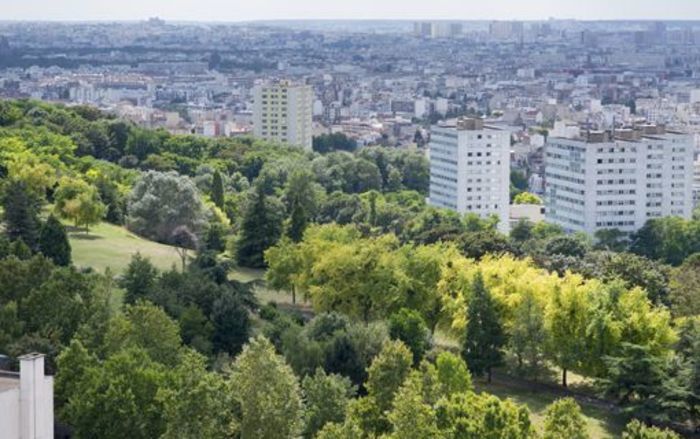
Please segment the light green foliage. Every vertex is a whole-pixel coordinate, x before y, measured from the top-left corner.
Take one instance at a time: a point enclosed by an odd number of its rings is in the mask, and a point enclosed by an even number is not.
[[[638,420],[633,420],[626,426],[625,430],[622,434],[622,439],[680,439],[679,435],[669,430],[646,426]]]
[[[455,394],[468,392],[473,390],[471,375],[465,362],[458,356],[449,352],[443,352],[438,355],[435,364],[437,373],[437,377],[440,387],[440,391],[443,396],[449,397]]]
[[[165,426],[165,431],[161,437],[165,439],[215,439],[233,437],[231,430],[234,412],[234,405],[223,378],[219,374],[207,371],[204,357],[191,351],[187,351],[183,356],[180,364],[173,370],[172,385],[158,389],[157,400],[163,405]]]
[[[513,199],[513,204],[533,204],[538,205],[542,204],[542,199],[536,195],[529,192],[519,192]]]
[[[369,367],[366,387],[370,396],[375,399],[380,410],[388,410],[391,406],[395,393],[402,384],[410,372],[413,357],[410,350],[400,341],[390,341],[385,344],[382,350]]]
[[[98,223],[104,216],[107,210],[105,205],[102,202],[99,193],[95,187],[80,179],[76,179],[67,177],[62,177],[54,195],[55,203],[54,207],[56,214],[63,218],[73,221],[76,227],[83,226],[88,230],[89,226]]]
[[[319,367],[314,375],[305,376],[302,383],[306,409],[305,413],[306,425],[304,433],[305,437],[312,437],[328,423],[340,423],[344,421],[346,409],[349,401],[354,395],[356,390],[348,378],[337,375],[328,375]]]
[[[170,366],[175,366],[179,361],[181,353],[181,342],[178,325],[160,308],[147,302],[139,302],[134,305],[126,305],[123,315],[118,315],[111,320],[105,336],[105,342],[108,353],[116,353],[130,347],[139,347],[156,362]]]
[[[387,416],[393,427],[392,438],[401,439],[430,439],[442,437],[437,427],[435,412],[432,406],[423,401],[423,391],[419,374],[414,374],[409,377],[396,393],[393,404],[393,408]]]
[[[586,431],[586,426],[579,405],[571,398],[563,398],[552,403],[547,409],[545,416],[543,439],[588,439],[589,435]]]
[[[240,408],[241,412],[238,428],[242,439],[259,439],[292,438],[301,432],[302,424],[303,406],[299,384],[290,367],[285,364],[283,358],[277,355],[272,344],[265,338],[259,337],[251,340],[234,362],[230,383],[230,391]]]

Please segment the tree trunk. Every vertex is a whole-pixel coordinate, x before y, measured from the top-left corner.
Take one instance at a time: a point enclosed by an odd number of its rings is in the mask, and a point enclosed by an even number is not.
[[[568,369],[564,368],[562,370],[562,385],[565,389],[566,388],[568,387],[567,378],[567,370]]]
[[[487,370],[487,382],[490,384],[492,381],[492,372],[491,367],[488,367]]]
[[[292,298],[292,304],[295,305],[296,303],[296,296],[295,287],[293,284],[291,288]]]

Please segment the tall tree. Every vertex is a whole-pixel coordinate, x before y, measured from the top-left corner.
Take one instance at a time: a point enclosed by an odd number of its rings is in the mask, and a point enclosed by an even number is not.
[[[216,170],[213,175],[212,182],[211,196],[212,200],[216,206],[220,209],[224,209],[224,188],[222,176],[218,170]]]
[[[265,338],[259,337],[251,340],[234,362],[230,385],[230,390],[240,407],[239,431],[242,438],[254,438],[267,439],[296,437],[301,432],[303,405],[299,384],[290,367],[284,363],[284,359],[275,353],[274,346]]]
[[[36,248],[38,242],[40,223],[38,216],[40,205],[38,197],[30,190],[26,183],[19,181],[11,181],[5,188],[4,194],[2,199],[3,211],[3,216],[5,224],[5,232],[9,239],[13,241],[19,239],[32,248]]]
[[[400,341],[392,341],[385,343],[382,350],[372,363],[368,369],[368,378],[365,386],[369,394],[376,402],[380,410],[385,411],[390,409],[396,392],[408,376],[411,369],[412,361],[412,355],[410,350]]]
[[[56,265],[67,266],[71,264],[71,247],[66,232],[65,228],[54,215],[50,215],[46,222],[42,226],[39,238],[39,249],[44,255],[52,260]]]
[[[346,409],[350,399],[355,395],[356,390],[349,379],[339,375],[327,374],[319,367],[313,375],[307,375],[302,382],[302,387],[306,404],[306,424],[304,432],[305,437],[313,438],[320,429],[327,423],[335,422],[340,423],[344,422]]]
[[[153,291],[158,274],[156,267],[151,262],[149,258],[143,256],[138,252],[133,255],[129,264],[120,281],[120,286],[125,289],[124,303],[129,304],[135,304],[139,299],[144,299]]]
[[[506,341],[497,307],[489,291],[485,285],[482,275],[479,271],[472,282],[471,293],[468,301],[466,333],[462,343],[462,355],[471,372],[479,376],[486,373],[488,381],[491,382],[492,368],[501,364],[503,359],[501,350]]]
[[[264,252],[278,241],[282,232],[284,207],[278,199],[266,196],[262,185],[256,185],[250,195],[243,212],[240,227],[240,231],[236,247],[236,257],[239,264],[244,266],[258,268],[265,267]]]

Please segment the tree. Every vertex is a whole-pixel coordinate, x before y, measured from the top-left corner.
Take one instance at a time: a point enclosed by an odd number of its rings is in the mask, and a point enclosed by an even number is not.
[[[60,397],[65,404],[59,413],[62,419],[70,425],[77,437],[96,437],[115,439],[126,437],[138,439],[147,439],[161,436],[165,430],[162,405],[157,398],[158,391],[167,385],[166,368],[154,361],[142,349],[132,348],[117,352],[102,362],[86,357],[85,353],[75,352],[80,350],[80,345],[72,345],[70,349],[63,352],[59,358],[59,371],[56,378],[58,391],[69,391]],[[87,359],[87,364],[81,364],[77,361]]]
[[[11,181],[5,188],[2,200],[3,212],[3,217],[5,224],[5,234],[12,241],[20,239],[26,244],[32,248],[36,248],[39,235],[40,222],[38,217],[40,206],[39,199],[28,187],[26,183],[19,181]]]
[[[389,341],[384,344],[382,350],[372,363],[368,369],[368,378],[365,384],[369,395],[376,400],[377,405],[382,412],[390,409],[396,392],[406,379],[411,369],[412,361],[412,355],[409,349],[400,341]]]
[[[392,339],[396,339],[402,341],[411,351],[413,355],[413,363],[417,365],[422,359],[429,346],[429,331],[421,316],[417,311],[405,308],[402,308],[400,311],[392,315],[389,320],[389,333]]]
[[[556,401],[548,406],[545,415],[543,439],[588,439],[587,426],[581,412],[580,408],[573,398],[564,398]]]
[[[626,250],[629,244],[629,242],[625,233],[618,229],[601,229],[595,232],[596,248],[609,251],[622,252]]]
[[[265,267],[264,252],[276,243],[281,236],[282,230],[284,206],[278,199],[266,196],[261,185],[256,185],[249,196],[241,218],[240,231],[236,246],[236,258],[239,264],[244,266],[258,268]]]
[[[213,310],[210,317],[214,328],[213,343],[215,351],[220,352],[226,352],[232,355],[238,354],[249,336],[250,328],[250,320],[247,309],[239,296],[232,291],[225,291],[213,304]]]
[[[216,373],[207,371],[205,358],[189,350],[183,356],[181,363],[172,372],[172,386],[160,388],[157,394],[157,401],[162,404],[165,430],[161,438],[166,439],[217,439],[231,436],[230,426],[234,419],[234,408],[230,393],[226,390],[226,384],[222,376]]]
[[[291,292],[292,296],[292,304],[296,304],[296,297],[297,283],[302,271],[302,256],[298,245],[294,244],[289,238],[283,237],[276,245],[266,250],[264,256],[268,269],[265,274],[265,277],[268,287],[278,290],[285,290]]]
[[[217,170],[213,173],[212,183],[211,196],[212,200],[216,206],[220,209],[224,209],[224,189],[222,177],[219,171]]]
[[[133,232],[160,242],[169,243],[173,237],[173,231],[180,226],[186,226],[192,233],[197,234],[204,230],[207,223],[207,212],[196,187],[189,178],[181,176],[174,172],[164,173],[149,171],[142,175],[141,179],[136,183],[129,197],[127,211],[128,211],[127,226]]]
[[[670,292],[669,297],[674,315],[681,316],[691,316],[700,314],[700,252],[690,256],[678,267],[673,269],[671,273],[669,285]]]
[[[349,400],[355,395],[356,389],[348,378],[338,375],[328,375],[319,367],[313,375],[308,375],[303,379],[302,384],[306,409],[306,424],[303,436],[311,438],[328,423],[342,423],[345,418],[345,413]]]
[[[98,223],[104,216],[106,212],[106,207],[102,202],[96,188],[82,180],[65,177],[59,181],[59,185],[54,194],[55,206],[55,212],[61,217],[74,221],[76,227],[81,226],[85,226],[85,231],[89,231],[89,226]]]
[[[486,373],[488,382],[491,382],[492,367],[502,364],[502,354],[501,349],[505,343],[505,336],[500,321],[499,313],[497,307],[484,283],[482,275],[479,271],[475,277],[472,284],[467,310],[467,321],[466,332],[462,344],[462,356],[469,367],[471,372],[479,376]]]
[[[186,226],[182,225],[175,228],[172,233],[170,241],[175,247],[181,259],[182,267],[182,271],[184,272],[186,268],[188,253],[189,250],[197,250],[199,243],[198,237]]]
[[[389,437],[397,439],[436,439],[442,437],[438,429],[435,410],[423,400],[423,389],[420,381],[420,377],[412,374],[398,390],[394,399],[392,411],[387,415],[393,427],[393,434]]]
[[[680,439],[680,436],[669,430],[663,430],[655,427],[647,426],[638,420],[635,419],[628,423],[622,434],[622,439]]]
[[[513,200],[513,204],[527,204],[542,205],[542,199],[536,195],[529,192],[520,192],[515,196]]]
[[[268,439],[294,437],[301,431],[303,406],[299,384],[290,367],[284,363],[283,358],[276,354],[273,345],[262,336],[250,340],[234,363],[230,383],[230,391],[240,407],[241,412],[238,424],[238,429],[242,438],[253,438]]]
[[[148,302],[138,302],[134,305],[126,305],[123,314],[115,316],[109,321],[104,338],[104,349],[107,355],[113,354],[133,348],[141,351],[157,363],[171,367],[178,364],[182,351],[182,342],[180,337],[178,324],[167,315],[164,310]]]
[[[515,310],[509,345],[512,350],[515,354],[518,360],[518,367],[522,368],[525,362],[533,371],[537,370],[543,358],[545,344],[547,335],[544,326],[544,306],[536,295],[532,292],[528,290],[523,296],[520,303]]]
[[[52,260],[56,265],[63,266],[68,266],[71,262],[71,247],[64,227],[55,216],[51,215],[42,226],[39,237],[39,249],[44,255]]]
[[[435,362],[435,366],[437,375],[437,379],[440,387],[440,392],[443,396],[450,397],[456,394],[465,393],[473,390],[471,375],[466,364],[461,358],[454,354],[446,351],[439,354]]]
[[[129,304],[134,304],[139,300],[144,299],[153,291],[158,273],[156,267],[151,263],[149,258],[143,256],[137,251],[132,257],[120,281],[120,287],[125,289],[124,303]]]

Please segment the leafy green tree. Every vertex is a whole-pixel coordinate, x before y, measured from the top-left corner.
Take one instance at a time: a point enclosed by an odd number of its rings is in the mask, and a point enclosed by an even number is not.
[[[502,363],[502,354],[501,350],[505,343],[506,339],[500,322],[500,318],[497,306],[485,285],[481,273],[477,273],[473,282],[467,310],[467,321],[466,332],[462,344],[462,356],[469,367],[471,372],[479,376],[486,373],[488,381],[491,381],[492,368]]]
[[[166,439],[214,439],[232,437],[231,425],[234,420],[234,405],[223,378],[219,374],[207,371],[205,358],[189,350],[183,356],[181,363],[172,371],[172,386],[159,388],[156,400],[162,404],[165,430],[161,438]]]
[[[42,226],[39,237],[39,249],[44,255],[52,260],[56,265],[63,266],[68,266],[71,262],[71,247],[64,227],[55,216],[51,215]]]
[[[467,366],[463,360],[458,356],[450,352],[445,351],[440,353],[436,359],[435,364],[437,378],[440,388],[440,393],[444,396],[449,397],[456,394],[469,392],[473,390],[471,375]]]
[[[542,199],[536,195],[532,193],[528,192],[519,192],[513,199],[513,204],[527,204],[542,205]]]
[[[670,278],[669,286],[670,292],[669,298],[671,303],[673,314],[680,316],[687,316],[700,315],[700,252],[690,256],[678,267],[673,269]]]
[[[328,375],[320,367],[313,375],[308,375],[303,379],[302,384],[306,409],[306,424],[304,432],[305,437],[312,437],[328,423],[342,423],[345,418],[345,413],[349,400],[355,395],[356,389],[348,378],[337,375]]]
[[[149,258],[143,256],[137,251],[132,257],[120,281],[120,286],[125,289],[124,302],[127,304],[135,304],[138,300],[147,298],[149,294],[153,292],[158,274],[158,270],[151,262]]]
[[[403,439],[423,439],[438,438],[442,437],[438,429],[437,424],[436,415],[433,407],[425,402],[423,396],[423,389],[421,384],[420,377],[411,375],[397,391],[394,400],[392,409],[388,415],[388,417],[393,427],[393,432],[390,438]]]
[[[40,223],[38,216],[39,215],[40,203],[38,198],[28,187],[26,183],[19,181],[12,181],[5,187],[2,199],[3,215],[6,236],[12,241],[20,239],[26,244],[32,248],[36,247],[39,235]]]
[[[267,284],[270,288],[289,291],[292,295],[292,303],[296,304],[296,298],[297,284],[303,268],[302,256],[299,247],[292,242],[289,238],[282,237],[276,245],[266,250],[264,255],[268,269],[265,274]]]
[[[230,385],[230,391],[240,407],[241,412],[238,429],[242,438],[255,438],[266,439],[294,437],[302,431],[303,404],[299,384],[291,369],[275,351],[273,345],[265,338],[259,337],[251,340],[234,362]]]
[[[158,363],[172,367],[178,364],[182,351],[182,343],[179,332],[179,326],[160,308],[148,302],[138,302],[134,305],[126,305],[122,315],[115,316],[109,323],[105,336],[105,351],[109,354],[115,354],[130,348],[137,348]]]
[[[588,439],[590,436],[587,431],[587,426],[581,412],[580,408],[573,398],[564,398],[556,401],[548,406],[545,415],[543,439]]]
[[[655,427],[647,426],[638,420],[635,419],[628,423],[622,434],[622,439],[680,439],[679,435],[667,429],[663,430]]]
[[[400,341],[389,341],[383,346],[382,350],[372,363],[368,369],[368,378],[365,386],[370,396],[376,400],[377,405],[381,411],[390,410],[394,396],[407,377],[411,369],[412,361],[412,355],[410,350]]]
[[[595,236],[596,242],[595,247],[602,250],[618,252],[623,252],[627,249],[629,242],[625,233],[618,229],[601,229],[595,232]]]
[[[173,239],[173,231],[180,226],[186,226],[191,232],[198,234],[203,231],[207,223],[207,212],[196,187],[189,178],[181,176],[174,172],[164,173],[149,171],[142,175],[141,179],[135,184],[129,198],[127,210],[128,211],[127,226],[133,232],[157,241],[168,243]]]
[[[411,351],[413,355],[413,363],[418,364],[423,358],[426,352],[429,348],[429,331],[421,316],[417,311],[405,308],[402,308],[400,311],[392,315],[389,320],[389,333],[392,338],[402,341]]]
[[[63,218],[73,220],[76,226],[85,226],[86,233],[89,229],[89,226],[98,223],[104,216],[106,212],[106,207],[102,202],[96,188],[82,180],[65,177],[59,181],[59,185],[54,194],[55,205],[54,208],[56,213]]]
[[[213,175],[212,183],[211,196],[212,200],[216,206],[220,209],[224,209],[224,189],[222,176],[218,170],[216,170]]]
[[[515,253],[507,238],[496,230],[488,229],[472,232],[466,232],[459,236],[457,243],[458,248],[463,255],[470,258],[479,259],[487,255],[496,255],[506,253]]]
[[[73,345],[59,357],[59,372],[56,378],[58,391],[69,391],[60,398],[66,402],[59,413],[61,418],[70,425],[77,437],[98,437],[112,439],[127,437],[139,439],[147,439],[161,436],[165,430],[163,407],[157,397],[159,390],[167,386],[167,372],[164,366],[154,361],[143,349],[131,348],[116,353],[101,363],[81,353],[79,345]],[[87,359],[87,365],[81,362]]]
[[[262,186],[256,185],[250,195],[242,215],[240,227],[240,233],[236,245],[236,258],[239,264],[248,267],[264,267],[264,252],[278,241],[282,233],[284,207],[278,199],[266,196]]]
[[[515,308],[513,324],[510,333],[509,345],[518,360],[518,365],[521,369],[525,363],[534,371],[539,367],[543,359],[547,336],[544,325],[544,306],[534,293],[528,292],[523,295],[520,304]]]

